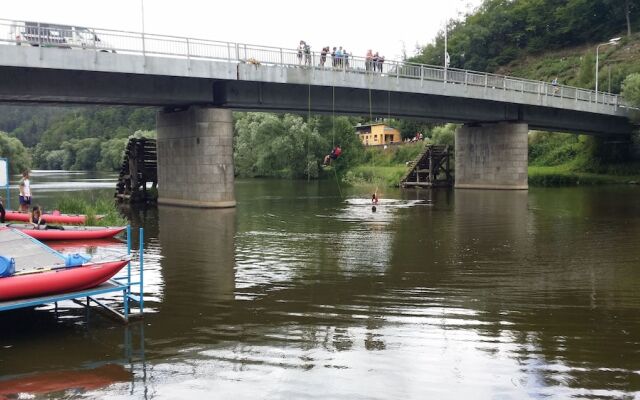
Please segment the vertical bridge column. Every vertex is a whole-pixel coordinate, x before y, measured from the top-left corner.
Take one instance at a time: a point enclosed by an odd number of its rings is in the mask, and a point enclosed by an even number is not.
[[[524,123],[501,122],[474,126],[466,125],[456,130],[455,145],[455,188],[496,189],[528,189],[528,124]]]
[[[236,205],[234,189],[233,140],[233,123],[231,110],[191,106],[188,110],[175,112],[158,111],[157,117],[158,203],[163,204],[207,208],[232,207]]]

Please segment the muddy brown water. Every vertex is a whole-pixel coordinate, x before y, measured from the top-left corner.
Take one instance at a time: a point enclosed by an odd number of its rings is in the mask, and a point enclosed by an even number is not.
[[[147,311],[145,318],[126,327],[66,302],[57,316],[51,306],[0,314],[0,397],[53,398],[285,398],[379,399],[468,398],[636,398],[640,388],[640,188],[629,186],[539,189],[524,191],[413,191],[386,190],[374,214],[370,208],[368,188],[342,188],[342,199],[334,182],[298,182],[274,180],[238,180],[236,209],[206,210],[166,207],[128,210],[133,228],[145,227],[145,291]],[[113,176],[59,173],[34,175],[34,197],[49,208],[64,194],[92,198],[112,195]],[[127,251],[122,243],[59,244],[62,251],[84,251],[100,257]]]

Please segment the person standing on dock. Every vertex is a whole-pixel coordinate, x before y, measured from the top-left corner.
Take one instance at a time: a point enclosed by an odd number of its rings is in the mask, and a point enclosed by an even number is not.
[[[1,196],[0,198],[0,223],[4,223],[5,221],[5,217],[6,213],[5,209],[3,205],[3,200]]]
[[[29,171],[25,170],[22,174],[22,178],[19,183],[19,194],[20,212],[29,212],[29,207],[31,203],[31,193],[30,186]]]

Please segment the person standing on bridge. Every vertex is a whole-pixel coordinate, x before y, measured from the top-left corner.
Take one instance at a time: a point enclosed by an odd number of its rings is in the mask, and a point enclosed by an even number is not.
[[[332,65],[332,67],[336,68],[336,47],[334,46],[331,53]]]
[[[302,64],[303,50],[304,52],[305,42],[302,40],[301,40],[298,47],[298,54],[297,52],[298,62],[300,66]]]
[[[385,58],[384,56],[378,56],[378,69],[381,74],[383,71],[383,65]]]
[[[311,66],[311,52],[310,47],[305,41],[304,46],[304,50],[305,62],[305,66]]]
[[[328,52],[329,52],[329,46],[327,46],[322,48],[320,59],[320,66],[324,68],[325,64]]]
[[[554,96],[558,91],[559,90],[558,85],[558,77],[556,76],[552,81],[553,91]]]
[[[373,53],[371,49],[369,49],[366,54],[366,59],[365,63],[366,71],[370,71],[372,70],[373,62]]]

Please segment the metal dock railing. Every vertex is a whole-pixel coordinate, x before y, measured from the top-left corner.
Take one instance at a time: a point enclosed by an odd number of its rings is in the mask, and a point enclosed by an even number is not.
[[[139,268],[138,281],[133,281],[132,268],[132,259],[128,260],[126,276],[115,277],[96,287],[89,289],[39,297],[26,298],[0,302],[0,312],[44,305],[53,303],[57,314],[59,302],[68,301],[90,308],[94,304],[111,316],[127,324],[131,318],[144,316],[144,293],[143,289],[144,279],[144,229],[139,227],[139,255],[138,260]],[[107,304],[97,296],[122,292],[122,305],[121,310]],[[130,258],[132,241],[131,232],[131,227],[127,226],[126,232],[127,238],[127,253]],[[138,303],[138,312],[132,313],[130,302]],[[132,291],[134,287],[139,287],[139,294],[135,295]]]

